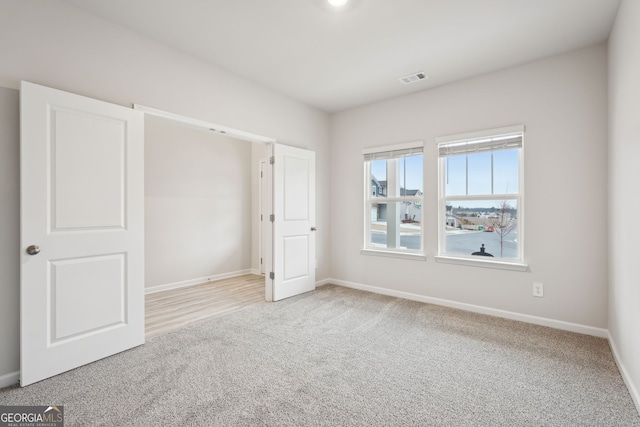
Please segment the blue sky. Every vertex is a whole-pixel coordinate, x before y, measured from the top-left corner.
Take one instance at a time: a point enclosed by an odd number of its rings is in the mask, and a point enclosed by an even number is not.
[[[491,160],[492,152],[475,153],[468,155],[452,156],[447,158],[446,180],[446,195],[473,195],[518,193],[518,149],[511,150],[499,150],[493,152],[493,193],[491,178]],[[468,162],[468,193],[466,187],[466,177],[465,173],[467,160]]]
[[[447,167],[445,174],[447,195],[471,195],[492,194],[491,169],[491,160],[492,152],[486,152],[447,157]],[[493,151],[493,194],[497,195],[518,192],[519,185],[518,164],[518,149]],[[401,186],[410,190],[418,189],[424,192],[423,175],[423,155],[404,157],[399,160],[400,170]],[[386,160],[375,160],[371,162],[371,173],[379,180],[387,180],[386,165]],[[492,207],[491,201],[480,202],[482,206]],[[467,179],[466,174],[467,162],[468,160],[468,180],[469,184],[468,193],[466,187]],[[406,176],[406,184],[402,181],[405,177],[404,170],[405,162],[407,171]],[[465,205],[471,206],[468,201]]]
[[[400,170],[399,174],[401,178],[401,187],[411,190],[418,189],[424,193],[423,172],[423,155],[418,155],[414,156],[410,156],[399,159]],[[387,181],[386,164],[386,160],[375,160],[371,162],[371,173],[380,181]],[[405,175],[404,173],[405,163],[407,168],[406,181],[406,186],[403,180]]]

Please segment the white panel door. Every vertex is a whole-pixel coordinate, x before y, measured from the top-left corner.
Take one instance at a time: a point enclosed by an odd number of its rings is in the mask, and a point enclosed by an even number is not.
[[[279,144],[274,144],[273,151],[274,158],[273,171],[273,210],[274,214],[273,233],[274,237],[273,244],[273,300],[275,301],[315,289],[315,152]]]
[[[21,90],[21,360],[20,384],[24,386],[144,343],[144,177],[143,172],[144,128],[143,113],[137,111],[22,81]]]

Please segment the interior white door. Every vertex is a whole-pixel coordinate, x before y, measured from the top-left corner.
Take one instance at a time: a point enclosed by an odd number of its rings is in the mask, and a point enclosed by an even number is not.
[[[273,210],[274,214],[273,229],[273,301],[279,300],[315,289],[315,152],[279,144],[273,144]]]
[[[144,128],[143,113],[127,108],[22,81],[21,92],[21,362],[20,383],[24,386],[144,343]]]

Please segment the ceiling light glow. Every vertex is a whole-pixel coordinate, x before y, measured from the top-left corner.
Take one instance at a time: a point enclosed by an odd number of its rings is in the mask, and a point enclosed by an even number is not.
[[[328,0],[328,3],[333,6],[336,7],[340,7],[344,6],[347,2],[349,0]]]

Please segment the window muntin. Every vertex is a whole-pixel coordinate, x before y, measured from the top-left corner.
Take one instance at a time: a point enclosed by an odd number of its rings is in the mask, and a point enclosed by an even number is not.
[[[365,188],[372,188],[365,193],[365,220],[364,249],[375,251],[392,252],[405,252],[415,254],[423,254],[423,174],[423,145],[422,142],[377,148],[364,150]]]
[[[440,161],[440,226],[439,255],[472,259],[517,262],[523,262],[522,231],[522,163],[523,127],[519,127],[483,132],[479,135],[442,138],[446,141],[438,141]]]
[[[445,174],[446,194],[450,196],[455,195],[465,195],[467,191],[466,186],[467,185],[466,176],[467,158],[464,156],[451,156],[446,159],[447,167]]]

